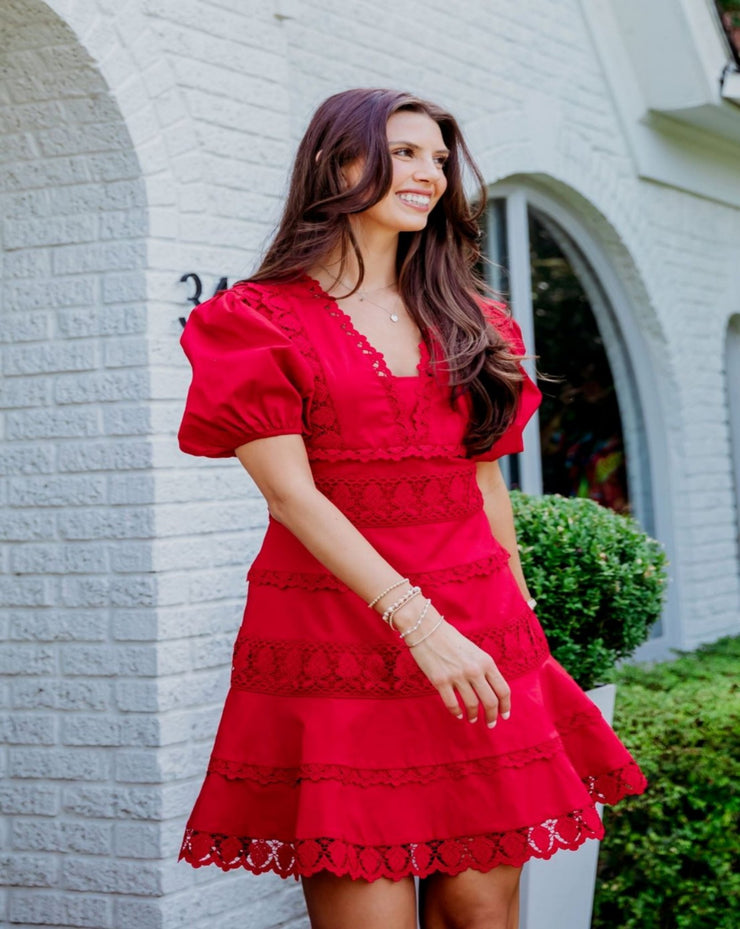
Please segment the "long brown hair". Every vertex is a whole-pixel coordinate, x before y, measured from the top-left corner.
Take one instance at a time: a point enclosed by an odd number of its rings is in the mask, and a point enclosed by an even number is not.
[[[382,89],[353,89],[330,96],[316,111],[298,148],[283,215],[277,232],[257,272],[248,280],[294,280],[338,250],[341,256],[340,276],[352,249],[359,267],[358,289],[364,276],[364,263],[348,217],[372,207],[386,195],[392,182],[392,163],[387,140],[387,121],[393,113],[405,110],[424,113],[437,123],[450,154],[444,167],[448,187],[421,231],[400,233],[396,264],[399,293],[431,350],[433,340],[441,347],[453,402],[462,393],[469,394],[472,411],[464,442],[469,455],[486,452],[512,421],[521,388],[522,374],[502,335],[486,322],[480,297],[487,289],[475,269],[480,257],[478,220],[485,211],[486,193],[483,177],[475,164],[454,117],[437,106],[406,93]],[[342,166],[361,158],[364,170],[358,182],[348,190],[341,173]],[[471,205],[464,192],[464,172],[467,168],[479,190]]]

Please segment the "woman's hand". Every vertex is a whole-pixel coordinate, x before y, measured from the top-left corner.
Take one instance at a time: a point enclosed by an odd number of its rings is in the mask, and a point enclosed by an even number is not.
[[[491,656],[468,639],[445,620],[428,637],[421,640],[439,621],[441,617],[434,608],[430,607],[421,628],[408,636],[407,644],[420,643],[410,650],[421,670],[437,690],[447,709],[458,718],[466,716],[471,723],[477,721],[482,706],[488,727],[495,727],[498,716],[508,720],[511,707],[510,689]],[[402,632],[413,627],[415,621],[412,610],[404,606],[405,617],[400,610],[394,617],[394,625]],[[412,602],[418,615],[418,598]]]

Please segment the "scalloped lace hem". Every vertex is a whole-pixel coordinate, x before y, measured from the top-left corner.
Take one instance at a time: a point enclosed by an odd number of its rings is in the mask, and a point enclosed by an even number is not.
[[[326,837],[288,841],[276,839],[257,839],[206,833],[190,829],[186,832],[179,858],[196,867],[213,864],[225,871],[242,867],[256,874],[273,871],[283,878],[309,876],[321,871],[368,881],[384,878],[399,880],[410,875],[424,878],[436,872],[454,875],[470,869],[485,872],[503,864],[519,867],[532,857],[547,859],[562,849],[577,850],[587,839],[603,837],[603,826],[595,809],[591,807],[518,830],[398,845],[364,846]]]
[[[395,845],[365,846],[327,837],[293,840],[251,838],[204,832],[188,828],[185,833],[179,857],[196,868],[213,864],[225,871],[242,867],[256,874],[274,872],[283,878],[309,876],[323,870],[357,879],[372,881],[382,877],[398,880],[410,875],[424,878],[436,872],[454,875],[469,869],[485,872],[503,864],[519,867],[532,858],[548,859],[561,849],[575,850],[590,838],[601,839],[604,832],[598,813],[593,805],[528,827],[511,831]],[[647,782],[635,763],[631,762],[617,770],[583,780],[595,802],[614,804],[628,794],[641,793]]]

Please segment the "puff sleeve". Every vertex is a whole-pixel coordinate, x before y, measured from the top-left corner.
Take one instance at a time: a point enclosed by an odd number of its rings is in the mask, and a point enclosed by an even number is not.
[[[542,395],[539,389],[520,364],[523,376],[522,387],[516,412],[512,423],[488,451],[474,457],[474,461],[492,461],[507,455],[523,451],[523,432],[526,425],[540,404]],[[508,314],[502,305],[487,303],[483,309],[487,318],[505,340],[509,343],[511,352],[516,355],[525,355],[526,351],[519,326]]]
[[[301,434],[306,432],[304,413],[309,403],[313,384],[313,376],[307,361],[286,334],[255,309],[241,296],[229,289],[195,308],[190,315],[181,339],[181,345],[192,367],[192,378],[178,435],[180,449],[189,454],[216,458],[233,456],[236,448],[254,439],[286,434]]]

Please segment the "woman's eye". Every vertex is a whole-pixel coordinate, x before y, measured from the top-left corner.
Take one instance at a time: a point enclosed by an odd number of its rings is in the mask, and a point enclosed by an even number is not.
[[[441,167],[445,167],[447,163],[448,159],[447,156],[438,156],[435,160],[436,163]]]
[[[412,153],[411,149],[407,148],[401,148],[393,150],[392,154],[400,156],[410,156]]]

